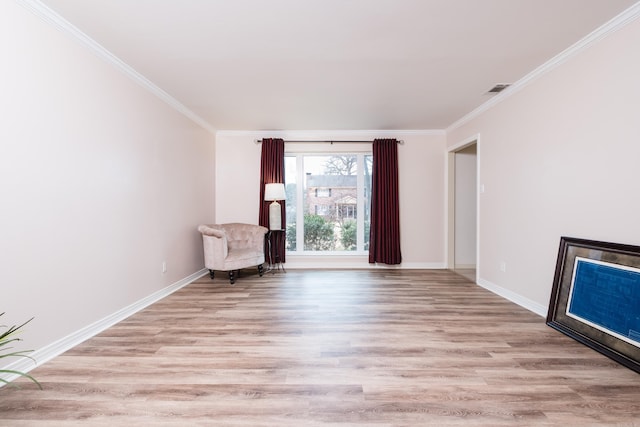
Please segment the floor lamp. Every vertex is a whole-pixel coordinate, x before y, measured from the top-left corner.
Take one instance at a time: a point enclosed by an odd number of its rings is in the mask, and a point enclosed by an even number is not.
[[[286,195],[284,183],[271,183],[265,185],[264,201],[272,201],[269,207],[269,226],[270,230],[282,230],[281,206],[278,202],[278,200],[286,200]]]

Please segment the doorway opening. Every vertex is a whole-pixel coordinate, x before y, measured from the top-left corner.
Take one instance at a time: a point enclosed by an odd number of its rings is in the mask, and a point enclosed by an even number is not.
[[[448,155],[448,197],[448,268],[476,283],[477,281],[478,237],[478,137],[451,150]]]

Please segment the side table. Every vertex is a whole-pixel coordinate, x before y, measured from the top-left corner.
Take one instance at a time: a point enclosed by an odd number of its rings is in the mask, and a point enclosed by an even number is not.
[[[285,274],[286,272],[284,266],[280,259],[279,254],[281,235],[285,230],[280,229],[280,230],[275,229],[273,230],[269,230],[266,235],[268,252],[268,260],[269,266],[267,271],[271,271],[274,275],[276,271],[282,270]],[[272,246],[276,250],[272,252]],[[275,257],[271,254],[275,251]]]

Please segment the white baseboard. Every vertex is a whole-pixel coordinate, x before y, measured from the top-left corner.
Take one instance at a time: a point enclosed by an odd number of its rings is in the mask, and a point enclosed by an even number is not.
[[[333,256],[331,255],[319,257],[287,255],[287,261],[284,265],[285,269],[385,269],[446,269],[446,263],[410,263],[404,262],[398,265],[374,264],[369,264],[368,259],[368,255],[360,256]]]
[[[26,373],[85,341],[132,315],[178,290],[204,275],[208,273],[208,270],[203,269],[150,295],[126,307],[67,336],[29,354],[36,362],[30,359],[22,358],[5,367],[0,367],[1,369],[14,370]],[[8,381],[12,381],[20,377],[17,375],[10,375],[2,374],[0,377]]]
[[[476,264],[455,264],[454,269],[474,269],[476,268]]]
[[[400,264],[400,268],[405,269],[447,269],[446,264],[445,262],[437,263],[412,263],[402,262],[404,263]],[[380,266],[385,267],[383,263],[382,265]]]
[[[538,303],[520,295],[492,283],[484,279],[478,278],[477,284],[482,287],[526,309],[534,313],[546,318],[548,307],[541,305]]]

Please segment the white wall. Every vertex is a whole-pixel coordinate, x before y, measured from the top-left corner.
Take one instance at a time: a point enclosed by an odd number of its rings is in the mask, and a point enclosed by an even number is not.
[[[13,324],[35,317],[23,335],[25,348],[40,349],[202,269],[202,247],[196,224],[214,219],[214,137],[63,33],[14,2],[4,0],[0,5],[0,137],[0,231],[0,312],[7,311],[0,323]],[[168,262],[166,275],[161,270],[163,261]]]
[[[400,194],[400,208],[402,268],[443,268],[445,264],[444,235],[445,195],[445,132],[373,131],[283,131],[279,132],[218,132],[216,138],[216,217],[220,223],[237,221],[257,223],[259,204],[259,181],[261,146],[254,141],[265,137],[280,137],[286,140],[371,140],[378,137],[393,137],[405,141],[398,149]],[[287,267],[369,267],[368,257],[331,257],[307,256],[303,257],[287,256]],[[362,144],[355,144],[352,148],[345,144],[306,144],[285,144],[285,151],[305,149],[315,153],[333,149],[348,150],[363,150]]]
[[[480,182],[486,188],[480,199],[479,283],[509,293],[540,312],[548,303],[559,239],[563,235],[640,245],[638,182],[640,87],[640,22],[636,21],[574,57],[484,113],[444,134],[440,132],[322,132],[220,133],[215,144],[212,136],[74,41],[13,2],[0,2],[0,118],[0,213],[0,285],[2,324],[12,324],[36,317],[22,336],[27,346],[38,350],[202,269],[201,240],[194,227],[201,222],[257,221],[260,147],[253,140],[273,136],[289,139],[368,139],[393,136],[406,141],[399,149],[403,268],[443,267],[445,263],[445,182],[446,144],[452,147],[474,135],[481,135]],[[332,258],[320,260],[322,266],[369,266],[365,258],[352,261]],[[289,257],[288,268],[306,263]],[[161,273],[161,262],[167,261],[168,273]]]
[[[638,224],[640,209],[640,170],[638,166],[640,125],[640,21],[636,20],[568,60],[470,121],[448,132],[448,145],[452,146],[480,133],[482,145],[479,159],[480,181],[486,192],[480,196],[480,246],[479,271],[480,283],[516,297],[543,315],[548,305],[560,237],[567,236],[640,245],[640,228]],[[506,263],[506,272],[499,271],[501,262]]]

